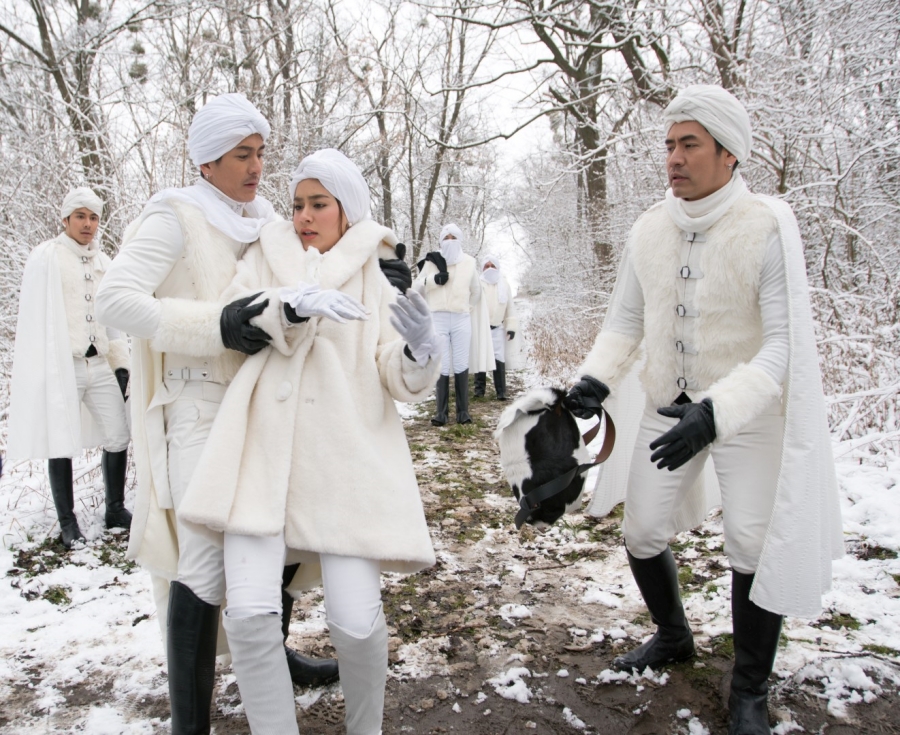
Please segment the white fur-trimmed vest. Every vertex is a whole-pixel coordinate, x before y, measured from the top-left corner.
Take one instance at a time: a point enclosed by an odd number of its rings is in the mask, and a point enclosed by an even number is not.
[[[182,228],[184,248],[181,258],[155,292],[157,298],[188,299],[204,302],[218,302],[221,294],[231,283],[235,273],[239,255],[243,252],[236,242],[212,226],[198,208],[190,204],[172,199],[167,202],[174,211]],[[226,384],[230,382],[245,359],[243,354],[230,350],[225,350],[214,356],[199,357],[171,352],[164,352],[164,369],[189,367],[208,369],[212,381]],[[185,313],[185,323],[189,324],[190,314]]]
[[[424,295],[431,311],[443,311],[457,313],[469,313],[471,306],[471,285],[477,269],[477,264],[474,258],[464,253],[458,263],[448,266],[449,279],[447,283],[442,286],[435,283],[432,276],[438,272],[437,267],[429,261],[423,267],[422,276],[424,280]]]
[[[683,232],[674,224],[663,204],[651,208],[637,222],[632,232],[630,244],[634,270],[644,295],[644,330],[646,361],[641,377],[647,396],[658,405],[667,405],[683,391],[695,399],[739,365],[751,361],[762,345],[762,326],[759,302],[760,275],[769,240],[777,227],[771,209],[747,196],[738,202],[704,235]]]

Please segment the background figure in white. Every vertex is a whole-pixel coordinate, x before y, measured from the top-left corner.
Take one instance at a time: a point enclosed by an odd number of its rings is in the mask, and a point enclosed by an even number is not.
[[[440,235],[440,250],[429,253],[420,265],[420,272],[413,284],[413,289],[423,295],[432,313],[437,333],[444,338],[441,360],[441,374],[436,385],[436,411],[430,422],[437,427],[448,423],[450,374],[454,376],[457,423],[466,424],[472,421],[468,411],[468,381],[471,345],[485,327],[477,316],[473,319],[472,311],[480,306],[482,293],[476,261],[473,257],[463,252],[464,238],[460,228],[453,223],[443,226]]]
[[[97,297],[100,316],[132,336],[135,349],[132,401],[135,464],[138,477],[138,494],[128,556],[152,572],[158,612],[166,641],[173,735],[209,733],[221,604],[225,597],[223,548],[202,531],[183,522],[179,508],[211,430],[227,386],[246,357],[266,347],[269,336],[249,323],[259,309],[244,300],[229,304],[219,299],[234,277],[238,261],[266,223],[279,220],[268,200],[257,196],[269,126],[262,114],[241,94],[226,94],[212,99],[194,115],[188,134],[188,150],[200,178],[191,186],[164,190],[153,196],[138,219],[126,230],[125,241]],[[316,684],[337,678],[337,662],[311,660],[283,645],[282,661],[298,684]],[[286,597],[281,615],[289,621],[293,599]]]
[[[491,338],[496,366],[493,372],[495,393],[497,400],[503,401],[507,400],[506,389],[506,359],[507,343],[514,340],[519,330],[519,324],[509,283],[502,272],[499,257],[489,255],[483,259],[481,275],[483,294],[487,309],[491,332]],[[474,396],[479,397],[485,396],[486,382],[486,372],[475,372],[474,387]]]
[[[280,649],[280,574],[287,552],[302,562],[293,584],[305,589],[323,582],[330,635],[339,657],[348,734],[375,735],[381,731],[388,658],[387,629],[381,603],[380,572],[413,573],[434,564],[434,555],[405,434],[394,401],[421,401],[427,397],[439,370],[440,345],[424,298],[412,291],[401,297],[382,272],[379,260],[394,260],[397,238],[391,230],[370,219],[370,191],[359,169],[340,152],[329,148],[306,156],[295,171],[289,189],[294,211],[293,221],[267,224],[240,264],[229,297],[247,294],[265,310],[254,322],[272,337],[272,347],[248,358],[229,386],[204,452],[180,509],[186,521],[224,533],[228,608],[223,616],[241,696],[253,733],[297,733],[295,703]]]
[[[84,538],[74,512],[72,458],[84,448],[103,444],[101,463],[105,489],[105,527],[130,527],[132,516],[124,505],[129,435],[125,410],[125,397],[129,376],[128,342],[115,329],[103,327],[96,318],[94,296],[111,260],[100,249],[96,236],[104,203],[90,188],[80,187],[68,192],[60,209],[64,232],[33,249],[26,263],[20,297],[12,378],[8,455],[15,458],[48,458],[48,477],[61,531],[62,543],[68,548]]]
[[[731,735],[768,735],[767,682],[775,661],[783,615],[818,616],[822,594],[831,586],[831,560],[844,553],[838,497],[799,229],[791,211],[783,202],[750,193],[736,167],[751,156],[751,119],[739,101],[720,86],[696,85],[684,89],[664,110],[669,188],[665,199],[640,216],[628,239],[606,320],[567,398],[567,406],[580,418],[591,416],[611,392],[628,394],[626,378],[642,347],[646,357],[640,380],[646,399],[620,402],[643,412],[628,475],[624,525],[627,559],[658,631],[649,641],[614,660],[615,669],[641,671],[692,657],[695,643],[680,600],[678,572],[668,539],[702,521],[709,507],[703,482],[703,466],[711,456],[721,493],[726,554],[733,570],[731,595],[735,658],[729,702]]]

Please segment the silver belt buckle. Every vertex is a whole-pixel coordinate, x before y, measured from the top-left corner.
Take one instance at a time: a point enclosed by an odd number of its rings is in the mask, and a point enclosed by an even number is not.
[[[166,377],[173,380],[196,381],[206,381],[210,379],[210,375],[209,370],[198,368],[176,368],[166,370]]]

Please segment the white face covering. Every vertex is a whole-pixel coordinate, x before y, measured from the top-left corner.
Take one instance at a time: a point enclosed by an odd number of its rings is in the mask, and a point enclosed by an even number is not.
[[[317,179],[323,187],[339,201],[350,225],[370,218],[370,190],[359,168],[341,152],[335,149],[322,149],[305,157],[293,173],[289,187],[289,195],[291,202],[295,195],[297,186],[302,180]]]
[[[483,266],[489,262],[494,266],[486,269],[482,266],[481,279],[484,283],[497,286],[497,292],[498,302],[502,304],[507,303],[509,296],[508,286],[505,279],[501,278],[500,267],[500,261],[496,257],[490,256],[483,260]]]
[[[448,266],[458,263],[462,258],[463,252],[463,235],[461,229],[456,225],[451,223],[444,226],[441,231],[440,236],[440,251]],[[453,238],[447,238],[447,235],[453,235]]]

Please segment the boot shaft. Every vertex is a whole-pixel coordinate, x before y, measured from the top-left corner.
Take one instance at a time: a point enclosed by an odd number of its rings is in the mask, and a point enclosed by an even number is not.
[[[742,573],[732,570],[732,614],[735,661],[731,689],[756,694],[765,694],[767,690],[767,681],[773,669],[783,621],[782,616],[763,609],[750,600],[750,592],[755,575]]]

